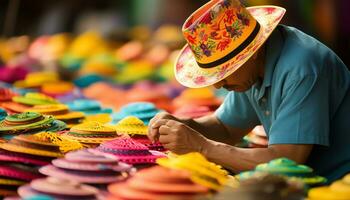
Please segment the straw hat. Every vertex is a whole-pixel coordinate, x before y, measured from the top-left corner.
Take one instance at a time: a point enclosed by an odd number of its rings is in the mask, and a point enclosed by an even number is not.
[[[176,78],[182,85],[193,88],[198,88],[212,85],[225,78],[231,74],[244,64],[262,45],[268,38],[279,23],[285,13],[286,9],[275,6],[258,6],[245,8],[238,0],[213,0],[204,5],[192,14],[186,21],[183,26],[182,30],[187,43],[180,53],[175,66],[175,74]]]

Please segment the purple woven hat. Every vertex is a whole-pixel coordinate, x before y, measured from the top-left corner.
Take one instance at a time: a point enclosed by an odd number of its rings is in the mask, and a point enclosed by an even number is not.
[[[58,179],[51,177],[47,178],[39,179],[33,181],[29,184],[23,186],[18,189],[18,193],[22,199],[28,198],[32,196],[39,195],[46,195],[51,197],[57,200],[90,200],[95,199],[99,192],[98,189],[91,186],[80,184],[78,182],[65,180],[61,179]]]
[[[157,158],[165,157],[165,154],[157,151],[153,151],[149,150],[146,146],[138,142],[137,142],[130,138],[117,138],[119,139],[112,140],[104,143],[100,145],[97,149],[99,151],[115,155],[119,160],[130,164],[146,164],[155,163],[155,162]]]
[[[70,179],[83,183],[98,184],[104,184],[123,180],[126,176],[132,169],[132,166],[125,163],[119,162],[114,156],[106,154],[99,152],[90,151],[86,149],[68,153],[65,158],[57,159],[53,160],[51,165],[46,166],[41,168],[39,171],[44,174],[50,176],[59,178]]]

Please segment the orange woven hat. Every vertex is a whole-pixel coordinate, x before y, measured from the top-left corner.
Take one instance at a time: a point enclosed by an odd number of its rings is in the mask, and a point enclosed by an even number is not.
[[[182,29],[184,36],[187,41],[187,45],[182,49],[176,62],[175,71],[176,78],[182,85],[193,88],[198,88],[212,85],[227,77],[240,67],[259,49],[279,23],[285,13],[286,9],[275,6],[257,6],[245,8],[238,0],[212,0],[193,13],[185,22]]]

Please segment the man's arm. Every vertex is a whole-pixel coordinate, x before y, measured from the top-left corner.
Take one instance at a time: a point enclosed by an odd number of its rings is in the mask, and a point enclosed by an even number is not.
[[[305,163],[314,145],[294,144],[286,144],[272,145],[267,148],[259,148],[247,149],[234,147],[229,145],[212,141],[207,141],[203,143],[202,153],[211,161],[221,165],[232,170],[232,171],[237,173],[243,171],[250,170],[254,169],[257,164],[269,162],[270,160],[282,157],[286,157],[295,161],[299,163]]]

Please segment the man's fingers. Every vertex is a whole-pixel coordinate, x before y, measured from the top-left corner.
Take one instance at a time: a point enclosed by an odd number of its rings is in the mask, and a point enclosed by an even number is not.
[[[148,136],[149,139],[153,142],[157,142],[159,138],[159,133],[158,129],[150,129],[147,136]]]
[[[160,136],[163,135],[167,135],[171,133],[171,128],[166,125],[163,125],[159,127],[158,131]]]
[[[151,125],[152,130],[153,129],[157,129],[163,125],[166,125],[169,120],[167,119],[160,119],[156,121]]]

